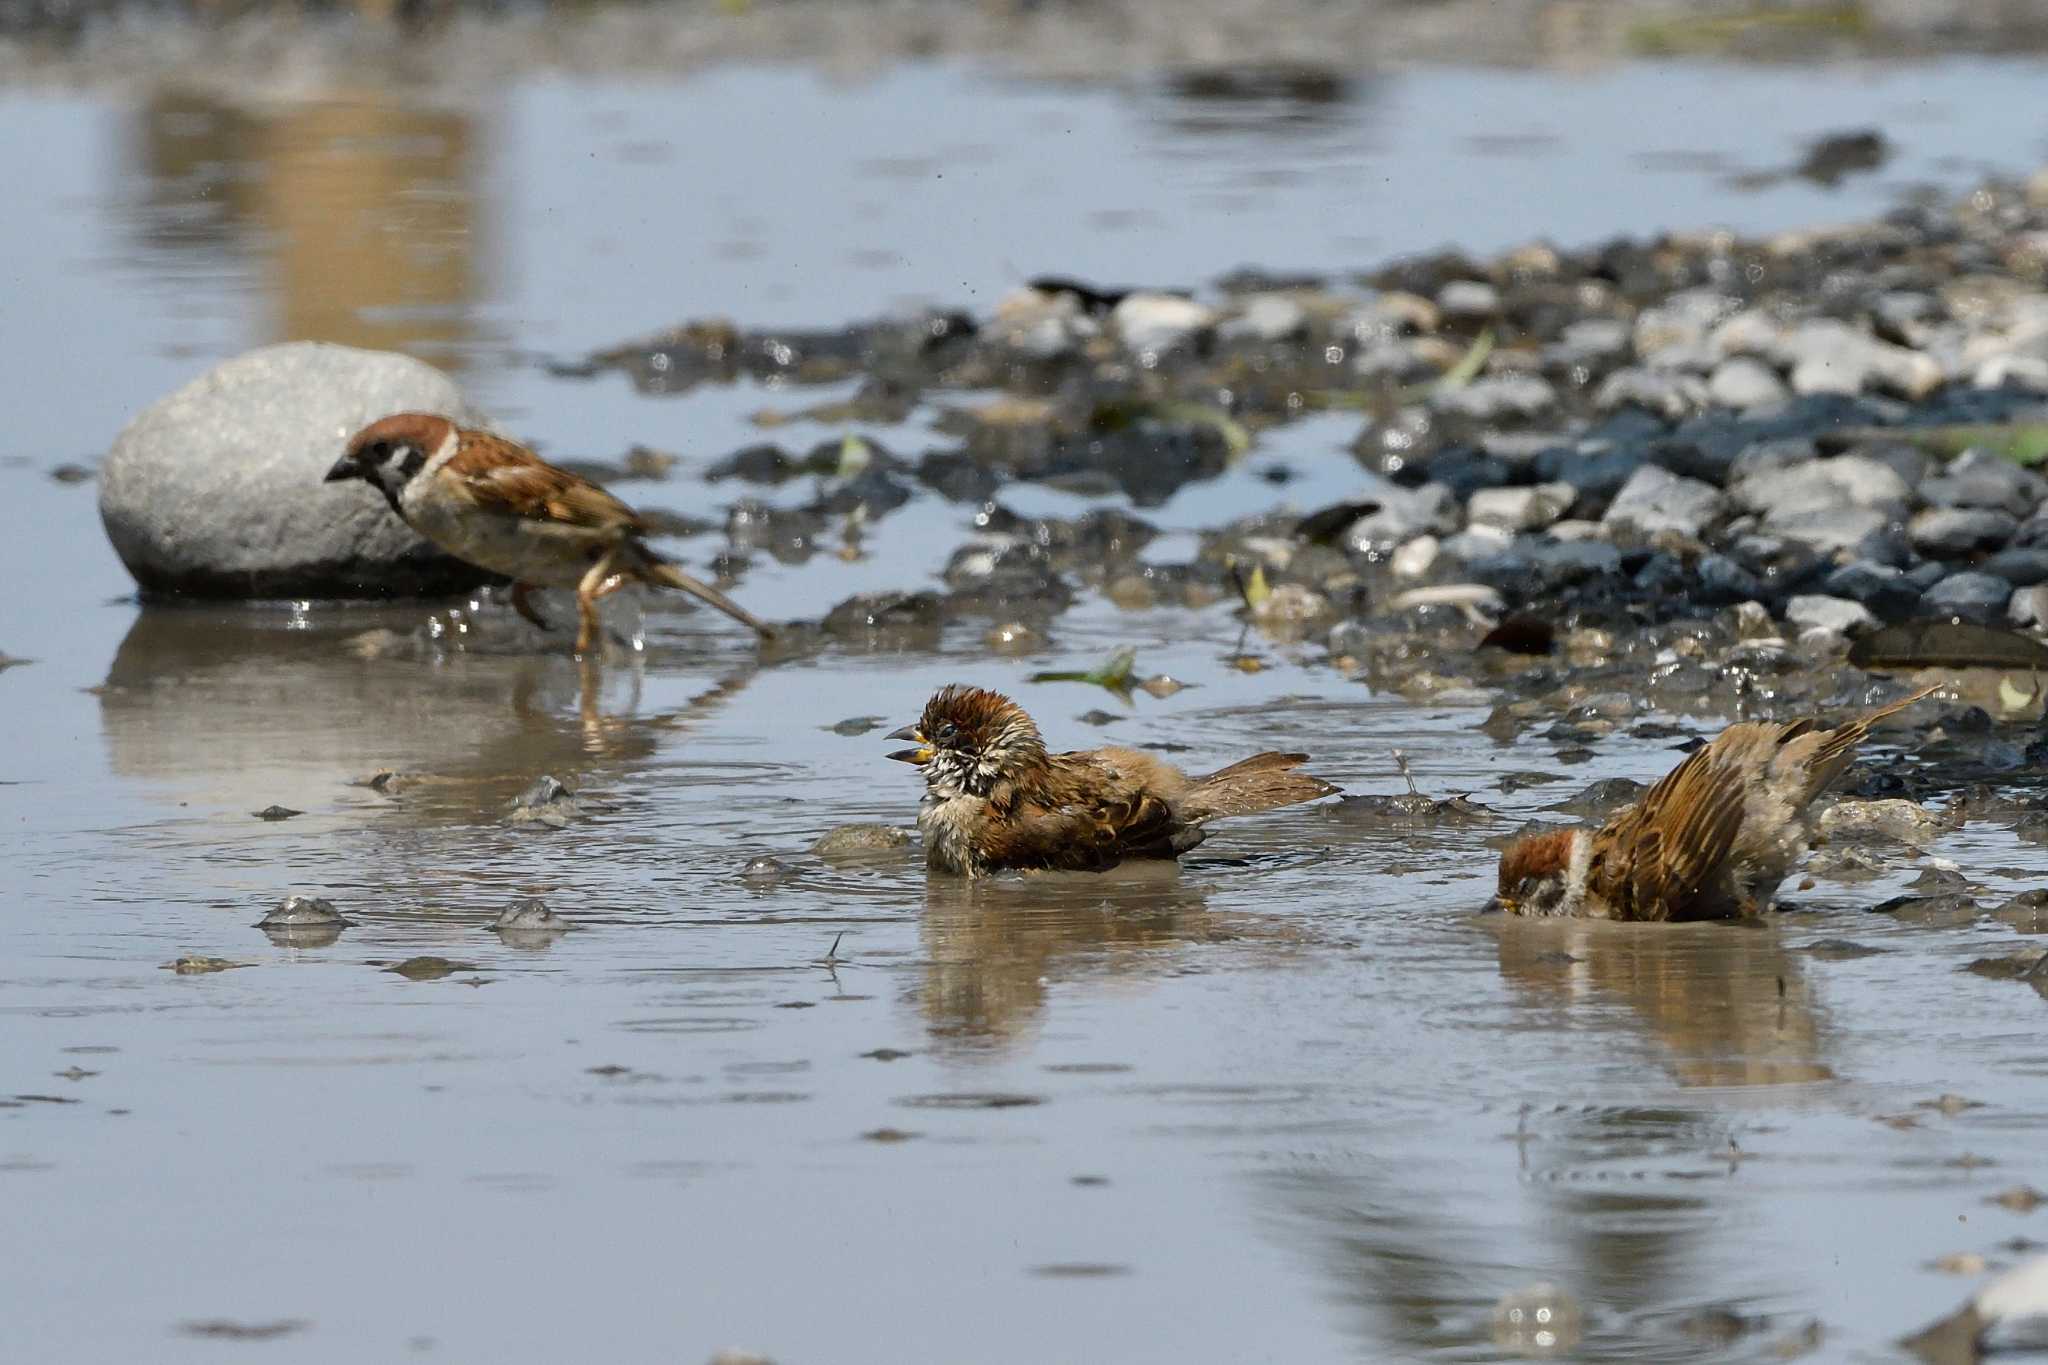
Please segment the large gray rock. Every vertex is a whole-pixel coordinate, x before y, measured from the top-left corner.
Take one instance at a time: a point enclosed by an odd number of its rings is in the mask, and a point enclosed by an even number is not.
[[[117,437],[102,466],[99,481],[100,511],[110,542],[145,594],[256,598],[428,595],[462,591],[491,577],[436,550],[409,530],[369,485],[322,483],[349,436],[371,421],[398,411],[421,410],[472,420],[460,392],[447,375],[408,356],[316,343],[292,343],[258,349],[226,362],[137,415]]]

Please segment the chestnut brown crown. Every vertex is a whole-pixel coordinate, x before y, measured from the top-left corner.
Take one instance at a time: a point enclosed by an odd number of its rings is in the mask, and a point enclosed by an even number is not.
[[[938,690],[928,701],[917,723],[894,732],[888,737],[913,741],[915,748],[893,752],[889,757],[925,768],[928,786],[952,792],[986,794],[995,781],[1046,761],[1043,740],[1030,716],[1011,699],[994,691],[962,684],[951,684]]]
[[[375,484],[392,492],[414,477],[454,430],[454,424],[443,416],[416,412],[390,415],[360,430],[350,439],[343,455],[324,476],[325,483],[358,479]]]
[[[1497,893],[1501,903],[1510,905],[1530,899],[1547,882],[1561,882],[1568,872],[1574,835],[1570,828],[1520,837],[1504,851],[1499,865]]]

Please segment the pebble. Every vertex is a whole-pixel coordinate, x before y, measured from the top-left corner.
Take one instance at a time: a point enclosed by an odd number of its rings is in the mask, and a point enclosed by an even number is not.
[[[1511,531],[1537,530],[1554,523],[1577,499],[1577,491],[1570,483],[1554,482],[1531,487],[1489,488],[1472,493],[1467,504],[1467,518],[1472,524],[1501,527]]]
[[[1931,508],[1914,515],[1907,525],[1907,533],[1914,547],[1925,554],[1948,558],[1959,557],[1982,550],[2001,548],[2017,529],[2017,520],[2008,513],[1987,509]]]
[[[1616,495],[1603,520],[1610,528],[1629,527],[1646,537],[1661,531],[1673,531],[1697,540],[1709,525],[1724,516],[1728,502],[1722,493],[1710,484],[1676,475],[1658,465],[1643,465],[1629,479]]]
[[[1610,374],[1595,391],[1593,402],[1596,409],[1605,413],[1632,406],[1669,420],[1679,420],[1707,406],[1711,398],[1706,382],[1694,375],[1659,372],[1640,367],[1628,367]]]
[[[794,874],[794,868],[773,856],[761,855],[750,859],[744,863],[739,873],[741,879],[752,884],[763,886],[776,884]]]
[[[1226,340],[1247,340],[1265,343],[1275,343],[1299,338],[1308,331],[1310,322],[1307,311],[1301,302],[1289,294],[1273,292],[1254,295],[1243,302],[1238,313],[1221,324],[1217,329],[1219,337]]]
[[[1515,374],[1486,377],[1463,385],[1438,390],[1431,397],[1432,405],[1441,410],[1482,421],[1493,421],[1511,417],[1530,418],[1540,416],[1557,406],[1557,392],[1549,382],[1536,375]]]
[[[1707,392],[1710,399],[1721,406],[1745,410],[1780,403],[1791,397],[1791,390],[1770,366],[1759,360],[1744,355],[1722,361],[1708,378]]]
[[[1785,617],[1790,624],[1802,627],[1821,627],[1845,636],[1860,634],[1875,628],[1878,623],[1877,618],[1869,608],[1860,602],[1845,598],[1814,594],[1793,596],[1786,604]]]
[[[519,900],[502,910],[488,927],[493,930],[505,935],[555,935],[566,932],[572,927],[569,921],[555,914],[539,897],[527,897]]]
[[[1879,389],[1912,399],[1923,399],[1945,381],[1941,367],[1925,354],[1879,340],[1839,319],[1814,319],[1790,329],[1778,338],[1774,350],[1779,361],[1791,369],[1791,388],[1798,394],[1858,394],[1867,389]]]
[[[1177,348],[1191,343],[1214,324],[1216,315],[1207,307],[1178,295],[1144,292],[1127,294],[1110,312],[1110,321],[1126,348],[1146,364],[1156,363],[1159,357]]]
[[[2037,584],[2016,589],[2007,605],[2007,621],[2016,628],[2048,628],[2048,584]]]
[[[1930,843],[1949,831],[1948,822],[1941,816],[1904,799],[1859,800],[1843,799],[1822,812],[1816,824],[1818,832],[1829,839],[1862,837],[1919,844]]]
[[[1902,512],[1910,495],[1909,485],[1888,464],[1858,455],[1844,455],[1829,459],[1815,459],[1758,470],[1738,478],[1728,491],[1739,506],[1772,519],[1789,514],[1837,510],[1843,507],[1880,508]]]
[[[1425,534],[1410,540],[1398,547],[1390,557],[1389,568],[1396,578],[1417,578],[1426,575],[1439,559],[1443,547],[1437,536]]]
[[[345,927],[350,923],[331,902],[321,898],[294,894],[287,897],[256,923],[259,928],[280,928]]]
[[[1949,575],[1927,589],[1920,600],[1919,614],[1928,617],[1957,619],[1976,624],[1989,624],[2004,617],[2013,593],[2012,585],[2003,579],[1987,573],[1967,571]]]
[[[1389,489],[1374,496],[1380,508],[1357,519],[1345,535],[1350,546],[1359,552],[1384,554],[1398,545],[1425,533],[1448,534],[1458,530],[1460,518],[1459,500],[1447,486],[1433,483],[1412,489]]]
[[[1448,283],[1437,293],[1436,302],[1439,312],[1445,317],[1486,318],[1496,315],[1501,309],[1501,294],[1492,284],[1469,280],[1456,280]]]
[[[2009,548],[1983,559],[1977,566],[1981,571],[1993,574],[2019,587],[2029,587],[2048,581],[2048,550],[2031,548]]]

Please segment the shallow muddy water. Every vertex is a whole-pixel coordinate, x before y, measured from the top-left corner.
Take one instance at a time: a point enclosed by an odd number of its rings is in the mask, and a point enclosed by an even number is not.
[[[1023,273],[1196,284],[1241,263],[1338,270],[1406,250],[1723,223],[1754,230],[1865,214],[1909,183],[2033,167],[2045,128],[2015,117],[2039,65],[1963,62],[1824,72],[1643,66],[1576,77],[1428,71],[1364,82],[1335,104],[1211,103],[1164,90],[1001,86],[940,66],[846,86],[779,69],[661,84],[526,83],[472,108],[421,113],[363,96],[249,114],[197,99],[0,95],[10,213],[0,565],[15,589],[0,619],[1,676],[0,1181],[16,1249],[0,1293],[9,1356],[41,1360],[694,1360],[733,1344],[789,1361],[1498,1359],[1495,1302],[1548,1280],[1579,1305],[1582,1359],[1632,1360],[1891,1359],[1890,1341],[1955,1304],[1971,1282],[1926,1268],[1956,1251],[2005,1259],[2043,1224],[1989,1199],[2048,1178],[2048,1004],[2027,987],[1958,970],[2027,942],[2002,923],[1931,927],[1868,913],[1919,871],[1791,893],[1796,908],[1755,929],[1503,924],[1481,916],[1497,838],[1604,776],[1661,774],[1677,740],[1610,737],[1573,765],[1542,737],[1489,739],[1486,703],[1416,706],[1346,680],[1315,647],[1251,640],[1267,667],[1247,674],[1229,608],[1121,610],[1090,594],[1030,657],[990,657],[976,622],[916,649],[885,643],[763,663],[721,617],[649,602],[646,651],[590,677],[492,612],[469,637],[449,608],[140,609],[99,530],[91,484],[54,481],[51,465],[92,460],[135,409],[241,347],[293,335],[405,347],[450,364],[501,421],[564,456],[614,458],[635,441],[683,454],[674,477],[619,487],[636,504],[713,515],[741,493],[700,470],[760,434],[748,415],[833,395],[738,386],[656,398],[542,366],[693,315],[832,325],[917,296],[982,309]],[[1296,744],[1349,792],[1397,793],[1396,748],[1428,792],[1471,791],[1492,819],[1426,829],[1318,805],[1226,825],[1183,866],[965,888],[928,882],[911,853],[832,865],[805,852],[833,824],[911,818],[918,788],[882,736],[954,678],[1011,689],[1059,744],[1157,744],[1192,768]],[[1143,513],[1167,531],[1147,557],[1186,559],[1194,530],[1263,506],[1313,506],[1360,489],[1346,418],[1273,432],[1235,469]],[[812,616],[854,591],[925,586],[963,534],[960,510],[923,495],[867,535],[864,560],[754,561],[735,594],[765,616]],[[1875,121],[1901,149],[1875,177],[1734,190],[1729,175],[1794,160],[1805,136]],[[1192,687],[1163,701],[1025,679],[1127,646]],[[1931,848],[2000,893],[2040,882],[2040,848],[1974,824]],[[253,923],[289,892],[329,897],[352,923],[330,942],[273,940]],[[507,803],[545,773],[581,798],[563,829],[512,822]],[[487,922],[533,894],[577,926],[553,940],[501,939]],[[1012,488],[1020,512],[1073,514],[1097,499]],[[776,434],[795,450],[848,428],[800,421]],[[924,416],[870,435],[914,455]],[[188,954],[246,965],[190,975],[165,969]],[[779,880],[740,877],[759,854],[788,864]]]

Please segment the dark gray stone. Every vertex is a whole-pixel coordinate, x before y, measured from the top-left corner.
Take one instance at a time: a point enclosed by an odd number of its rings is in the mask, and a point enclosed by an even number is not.
[[[1521,596],[1540,595],[1593,578],[1620,573],[1622,555],[1614,545],[1597,541],[1557,541],[1534,537],[1523,537],[1501,554],[1472,562],[1467,568],[1475,580]]]
[[[1834,571],[1825,581],[1826,592],[1831,596],[1862,605],[1880,619],[1897,620],[1909,614],[1919,601],[1920,591],[1899,568],[1867,560],[1855,560]]]
[[[1978,450],[1969,450],[1918,485],[1919,496],[1933,506],[1995,509],[2025,519],[2039,508],[2048,490],[2048,480],[2003,458]]]
[[[1727,556],[1720,554],[1701,555],[1696,568],[1698,586],[1695,594],[1698,601],[1710,605],[1727,605],[1766,598],[1771,595],[1759,578]]]
[[[1955,618],[1977,624],[1990,624],[2003,618],[2013,591],[2011,583],[1993,575],[1976,572],[1961,572],[1946,577],[1925,592],[1920,601],[1919,614],[1930,617]]]
[[[2048,582],[2048,548],[2010,548],[1989,557],[1976,566],[1984,572],[1994,574],[2011,582],[2018,588]]]
[[[138,414],[117,437],[103,464],[99,487],[100,516],[114,548],[145,595],[259,598],[426,595],[464,591],[492,577],[435,549],[404,525],[376,491],[359,482],[326,486],[321,480],[355,430],[395,411],[422,410],[474,421],[456,385],[437,369],[406,356],[303,341],[262,348],[228,361]]]

